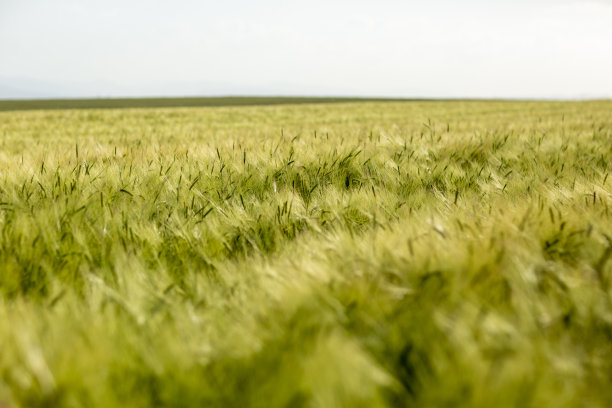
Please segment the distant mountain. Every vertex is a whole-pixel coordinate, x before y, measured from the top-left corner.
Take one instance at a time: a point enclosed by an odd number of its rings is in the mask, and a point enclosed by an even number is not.
[[[0,78],[0,99],[38,99],[61,98],[90,98],[135,97],[189,96],[209,96],[233,94],[253,94],[266,93],[266,86],[256,88],[225,83],[195,81],[197,82],[165,82],[161,81],[153,84],[140,83],[120,84],[105,80],[91,81],[58,82],[23,78]],[[268,87],[268,92],[275,87]]]
[[[331,96],[336,95],[359,96],[342,89],[327,89],[318,85],[293,83],[266,83],[258,85],[240,84],[216,81],[160,81],[152,83],[136,83],[122,84],[106,80],[84,81],[52,81],[24,78],[0,78],[0,99],[40,99],[87,98],[149,97],[191,97],[237,95],[264,95],[281,96],[285,95],[320,96]]]
[[[25,89],[15,86],[8,85],[4,83],[0,83],[0,99],[24,99],[39,98],[44,97],[41,92],[32,91],[32,90]]]
[[[0,99],[37,99],[65,97],[77,97],[79,93],[69,85],[34,79],[14,78],[0,78]]]
[[[339,87],[334,89],[320,84],[273,82],[256,85],[214,81],[153,81],[133,83],[119,83],[107,80],[79,81],[55,81],[26,78],[0,78],[0,100],[37,99],[97,99],[112,98],[209,97],[235,95],[246,96],[284,96],[325,97],[342,95],[346,97],[377,98],[444,98],[519,99],[537,99],[568,100],[601,99],[612,98],[612,94],[573,94],[539,95],[535,92],[531,94],[499,95],[462,95],[451,91],[447,94],[434,94],[426,89],[416,87],[408,95],[400,92],[391,93],[360,92],[356,90]]]

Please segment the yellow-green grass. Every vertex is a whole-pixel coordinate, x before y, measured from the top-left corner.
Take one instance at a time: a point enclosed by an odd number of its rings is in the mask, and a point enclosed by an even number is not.
[[[612,102],[401,102],[202,108],[0,112],[0,405],[9,407],[278,406],[347,407],[360,406],[587,407],[612,405],[612,176]]]

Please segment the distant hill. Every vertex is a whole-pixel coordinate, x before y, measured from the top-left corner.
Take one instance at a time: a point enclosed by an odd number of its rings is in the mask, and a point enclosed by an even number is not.
[[[402,101],[407,99],[365,98],[319,97],[235,97],[192,97],[170,98],[122,98],[74,99],[64,99],[0,100],[0,111],[23,110],[75,109],[106,109],[129,108],[153,108],[176,107],[202,107],[225,106],[268,105],[295,104],[322,103],[360,102],[369,101]]]

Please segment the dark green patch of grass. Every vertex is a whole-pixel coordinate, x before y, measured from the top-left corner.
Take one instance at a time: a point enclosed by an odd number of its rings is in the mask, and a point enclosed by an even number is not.
[[[401,101],[406,99],[376,98],[324,97],[256,97],[229,96],[225,97],[190,97],[168,98],[107,98],[85,99],[51,99],[29,100],[0,100],[0,111],[33,110],[91,109],[155,108],[192,107],[252,106],[265,105],[307,104],[330,103]]]

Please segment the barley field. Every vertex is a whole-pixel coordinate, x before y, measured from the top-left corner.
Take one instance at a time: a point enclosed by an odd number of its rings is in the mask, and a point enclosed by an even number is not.
[[[8,407],[610,407],[612,402],[612,101],[558,102],[497,101],[363,102],[264,106],[81,110],[0,111],[0,407]]]

